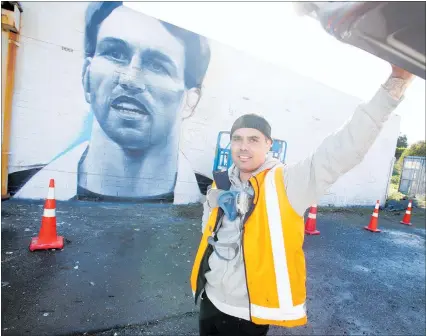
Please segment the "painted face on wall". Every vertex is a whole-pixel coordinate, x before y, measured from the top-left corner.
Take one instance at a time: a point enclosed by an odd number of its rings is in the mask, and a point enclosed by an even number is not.
[[[101,24],[98,32],[96,48],[93,58],[87,58],[83,75],[83,81],[87,101],[91,104],[91,108],[99,124],[108,137],[124,148],[133,149],[142,149],[154,145],[165,143],[176,125],[182,118],[182,107],[185,103],[186,93],[184,80],[185,58],[185,48],[182,42],[170,33],[157,19],[149,17],[125,7],[121,6],[113,11]]]

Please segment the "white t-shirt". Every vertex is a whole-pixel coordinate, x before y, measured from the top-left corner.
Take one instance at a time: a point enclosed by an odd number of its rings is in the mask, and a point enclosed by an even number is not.
[[[69,151],[44,167],[29,180],[14,196],[14,198],[31,199],[46,199],[50,179],[55,179],[55,200],[69,200],[73,198],[77,195],[77,191],[78,165],[81,158],[88,146],[89,142],[84,142]],[[174,204],[183,204],[200,202],[202,195],[199,189],[195,174],[187,158],[179,151],[177,179],[174,191]]]

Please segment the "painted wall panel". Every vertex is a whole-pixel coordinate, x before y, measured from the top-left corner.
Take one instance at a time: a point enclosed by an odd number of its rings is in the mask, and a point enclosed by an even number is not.
[[[112,8],[113,4],[87,3],[27,3],[23,5],[25,16],[18,55],[13,110],[9,184],[14,197],[45,199],[49,178],[55,178],[57,199],[66,200],[71,198],[106,200],[197,202],[203,199],[203,191],[211,176],[217,135],[219,131],[229,130],[236,117],[246,113],[256,113],[264,116],[271,123],[273,136],[288,142],[287,163],[295,162],[308,156],[327,135],[341,126],[351,116],[360,100],[298,74],[296,70],[279,68],[225,45],[160,21],[124,7]],[[399,117],[394,115],[389,120],[363,162],[340,179],[321,200],[321,204],[346,205],[371,205],[386,194],[388,174],[399,129]],[[93,32],[88,44],[83,40],[87,31]],[[90,20],[85,19],[87,8],[93,12]]]

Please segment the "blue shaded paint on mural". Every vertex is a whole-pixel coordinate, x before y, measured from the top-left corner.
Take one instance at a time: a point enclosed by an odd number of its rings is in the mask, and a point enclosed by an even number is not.
[[[89,140],[90,140],[93,121],[94,115],[93,117],[93,113],[89,112],[86,116],[83,122],[83,126],[81,130],[76,138],[65,150],[61,152],[53,158],[51,162],[54,161],[60,157],[64,155],[74,148],[83,143]]]

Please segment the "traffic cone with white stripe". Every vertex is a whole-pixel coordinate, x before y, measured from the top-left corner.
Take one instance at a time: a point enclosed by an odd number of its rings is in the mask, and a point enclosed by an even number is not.
[[[36,250],[57,249],[62,249],[64,245],[64,240],[62,236],[57,236],[56,223],[56,204],[54,192],[54,181],[55,180],[51,179],[49,185],[48,195],[45,202],[40,231],[38,237],[32,238],[29,249],[32,251]]]
[[[316,223],[317,209],[317,205],[315,204],[313,204],[310,209],[307,220],[305,226],[305,234],[312,235],[318,235],[321,233],[317,230],[316,229]]]
[[[378,218],[380,203],[378,199],[375,206],[375,208],[371,217],[370,222],[368,226],[367,226],[363,228],[372,232],[381,232],[381,230],[377,229],[378,223]]]
[[[412,225],[411,220],[412,205],[412,201],[410,200],[404,216],[402,221],[400,223],[402,224],[411,226]]]

